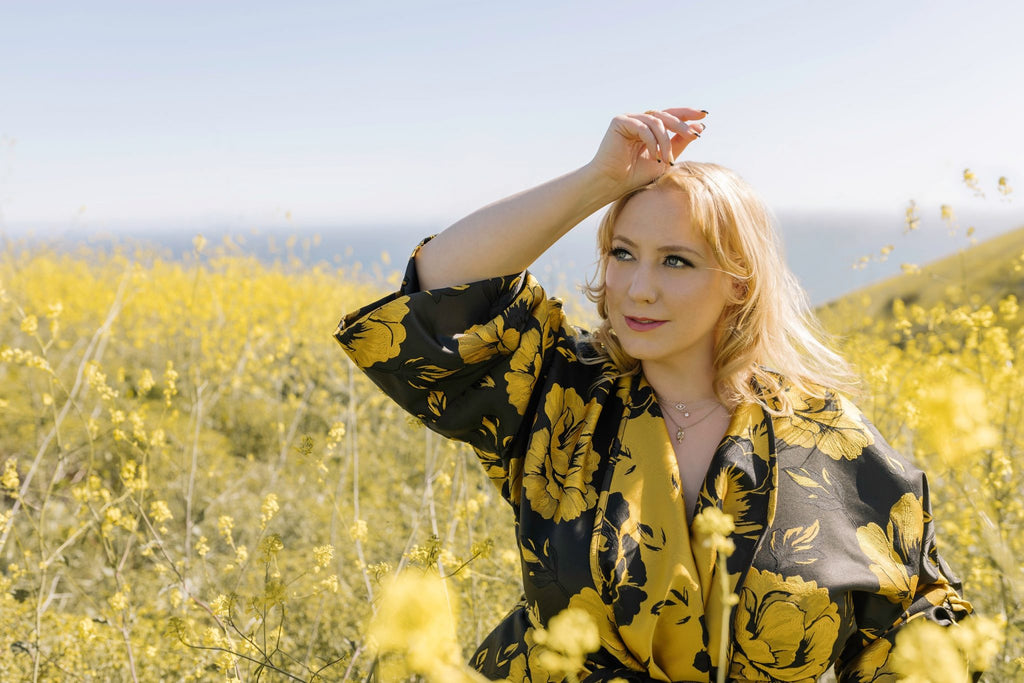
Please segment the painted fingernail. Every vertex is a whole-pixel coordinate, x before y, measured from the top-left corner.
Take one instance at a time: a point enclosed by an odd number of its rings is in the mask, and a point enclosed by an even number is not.
[[[700,138],[702,134],[695,132],[692,133],[698,138]]]
[[[662,163],[661,159],[657,159],[657,163],[661,164]]]
[[[700,110],[703,113],[708,114],[710,113],[706,110],[702,110],[704,109]]]

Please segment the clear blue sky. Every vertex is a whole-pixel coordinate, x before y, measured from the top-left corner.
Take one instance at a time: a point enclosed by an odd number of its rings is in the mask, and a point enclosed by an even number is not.
[[[589,160],[611,117],[620,112],[679,105],[709,109],[708,133],[690,148],[690,157],[733,166],[758,188],[776,210],[825,208],[900,213],[911,197],[924,207],[975,202],[958,182],[964,166],[972,167],[990,192],[1001,174],[1024,192],[1023,3],[926,0],[674,2],[464,2],[185,2],[171,2],[4,2],[0,11],[0,228],[48,225],[98,230],[121,226],[266,226],[282,222],[314,227],[363,223],[446,224],[483,204],[569,170]],[[991,207],[1020,211],[1020,199],[1009,206],[989,198]]]

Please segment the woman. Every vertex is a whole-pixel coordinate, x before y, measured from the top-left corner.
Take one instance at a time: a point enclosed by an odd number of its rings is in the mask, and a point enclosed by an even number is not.
[[[767,212],[743,181],[718,165],[674,161],[705,130],[703,110],[675,108],[614,117],[594,159],[576,171],[481,209],[417,248],[400,291],[345,317],[335,336],[356,363],[388,394],[439,433],[470,443],[513,511],[523,568],[525,597],[483,642],[470,663],[491,679],[547,681],[533,633],[567,606],[584,609],[598,622],[602,644],[578,677],[588,681],[709,681],[723,665],[734,680],[814,681],[834,663],[840,680],[874,681],[888,673],[895,633],[912,615],[951,625],[971,610],[958,594],[959,582],[936,552],[925,476],[895,451],[839,392],[851,384],[842,359],[823,345],[801,293],[782,261]],[[575,331],[525,268],[574,225],[611,202],[599,232],[600,271],[590,291],[603,323],[592,336]],[[726,580],[740,600],[724,626],[714,547],[693,515],[717,507],[734,518]]]

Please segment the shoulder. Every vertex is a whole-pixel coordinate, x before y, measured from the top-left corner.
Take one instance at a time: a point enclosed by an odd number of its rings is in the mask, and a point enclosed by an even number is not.
[[[867,517],[889,514],[892,508],[909,495],[918,500],[927,494],[927,486],[923,472],[911,460],[891,446],[859,408],[848,398],[827,392],[824,397],[802,395],[795,397],[793,415],[772,417],[782,485],[796,484],[813,494]]]

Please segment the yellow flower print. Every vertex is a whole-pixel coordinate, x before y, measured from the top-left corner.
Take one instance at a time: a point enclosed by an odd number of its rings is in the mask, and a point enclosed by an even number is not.
[[[523,485],[532,509],[545,518],[556,522],[573,520],[596,503],[598,495],[591,481],[600,459],[591,446],[592,426],[587,414],[588,407],[573,388],[565,389],[556,384],[546,396],[545,411],[549,426],[535,431],[532,436],[523,465]]]
[[[440,417],[445,412],[447,405],[447,399],[445,394],[441,391],[430,391],[427,397],[427,406],[433,416]]]
[[[778,418],[774,422],[775,437],[791,445],[818,449],[835,460],[852,460],[858,457],[865,447],[874,443],[874,438],[863,421],[860,411],[852,404],[844,399],[834,397],[829,400],[814,398],[797,401],[794,416]]]
[[[742,445],[745,453],[766,461],[772,450],[768,436],[767,419],[762,407],[754,403],[746,403],[737,407],[730,422],[726,438],[736,437],[736,443]]]
[[[838,608],[830,599],[828,589],[818,587],[814,581],[806,581],[796,576],[786,579],[775,573],[751,568],[742,586],[735,621],[735,652],[731,673],[733,677],[762,680],[766,678],[812,683],[818,679],[829,666],[834,642],[838,636],[839,622]]]
[[[475,325],[464,333],[457,336],[460,356],[465,363],[469,364],[483,362],[498,354],[507,355],[517,348],[520,342],[520,331],[514,327],[510,327],[507,321],[502,315],[486,323]]]
[[[597,591],[587,586],[579,593],[572,595],[569,602],[569,607],[581,609],[591,615],[597,625],[602,647],[613,655],[627,667],[637,670],[643,670],[643,666],[632,654],[621,638],[617,627],[608,608]]]
[[[510,370],[504,376],[511,405],[515,407],[519,414],[523,415],[529,402],[532,390],[540,373],[540,365],[542,360],[541,333],[539,329],[531,328],[522,334],[517,348],[510,360]]]
[[[866,647],[857,657],[850,667],[844,673],[844,680],[848,680],[852,683],[871,683],[894,680],[894,676],[889,669],[888,663],[892,647],[891,643],[886,638],[879,638]]]
[[[775,555],[781,557],[790,557],[795,564],[805,565],[812,564],[823,557],[822,552],[817,549],[814,543],[820,530],[819,520],[815,520],[810,526],[800,526],[789,528],[784,531],[780,529],[772,531],[770,538],[770,546]]]
[[[350,325],[350,332],[343,344],[359,368],[368,368],[377,363],[384,362],[399,355],[400,346],[406,338],[406,331],[402,322],[409,310],[406,297],[392,301],[377,309]]]
[[[889,521],[884,531],[875,523],[857,529],[857,539],[862,550],[872,563],[868,566],[880,581],[880,593],[894,603],[908,605],[917,591],[918,574],[908,572],[907,565],[915,563],[920,554],[923,534],[923,512],[921,500],[908,492],[892,506]]]
[[[746,537],[755,537],[759,536],[764,527],[763,520],[751,515],[751,504],[750,495],[756,492],[745,487],[749,479],[747,474],[733,464],[729,464],[721,469],[715,476],[713,482],[714,494],[717,498],[710,497],[706,491],[703,495],[704,499],[712,506],[716,506],[716,500],[721,501],[722,511],[732,517],[734,521],[734,533]]]

